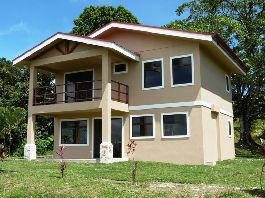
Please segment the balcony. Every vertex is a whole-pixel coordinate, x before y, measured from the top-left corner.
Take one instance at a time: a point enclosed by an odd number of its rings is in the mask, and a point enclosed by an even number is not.
[[[94,80],[92,81],[86,81],[70,83],[66,84],[54,85],[34,88],[33,99],[33,106],[60,104],[80,102],[89,101],[96,101],[102,99],[102,95],[101,80]],[[128,104],[129,100],[129,87],[122,83],[111,80],[111,96],[112,100],[121,103]]]

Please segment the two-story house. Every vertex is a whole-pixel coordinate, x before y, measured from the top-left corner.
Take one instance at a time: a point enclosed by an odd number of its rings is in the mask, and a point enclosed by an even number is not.
[[[126,145],[129,140],[135,140],[137,144],[135,155],[136,160],[164,162],[187,164],[215,164],[217,160],[231,159],[235,157],[234,145],[233,116],[230,77],[232,73],[245,75],[246,67],[218,35],[213,33],[201,33],[147,26],[113,22],[96,31],[88,36],[80,36],[62,33],[57,33],[18,57],[12,62],[16,66],[27,66],[30,71],[28,115],[27,141],[24,152],[25,158],[29,160],[36,159],[36,148],[34,140],[36,115],[49,116],[54,117],[54,147],[61,145],[67,146],[65,158],[70,159],[81,159],[109,163],[119,160],[126,160]],[[53,73],[55,77],[55,84],[47,87],[38,87],[37,73]]]

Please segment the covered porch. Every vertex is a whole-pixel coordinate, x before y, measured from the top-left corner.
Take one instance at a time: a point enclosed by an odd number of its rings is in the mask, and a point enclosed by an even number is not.
[[[36,115],[46,115],[53,116],[55,120],[55,127],[65,119],[80,120],[79,118],[100,117],[101,135],[99,148],[100,152],[99,158],[101,163],[111,163],[113,160],[112,127],[112,113],[117,112],[124,113],[128,112],[129,94],[129,87],[123,82],[119,82],[112,78],[113,74],[112,69],[114,63],[125,63],[129,65],[131,61],[138,61],[139,57],[121,47],[106,41],[100,41],[88,38],[59,33],[50,38],[21,56],[14,60],[14,65],[20,66],[25,65],[29,67],[30,72],[28,114],[27,139],[27,144],[25,145],[24,154],[25,159],[30,160],[36,159],[35,130],[35,123]],[[48,86],[39,86],[37,79],[38,72],[45,73],[53,73],[55,80]],[[62,141],[57,141],[59,144],[63,145]],[[62,130],[62,126],[58,126],[58,129]],[[88,126],[90,121],[87,121]]]

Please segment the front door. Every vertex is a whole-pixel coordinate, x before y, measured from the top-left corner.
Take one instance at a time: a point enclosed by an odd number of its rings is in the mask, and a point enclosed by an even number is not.
[[[71,73],[65,74],[65,102],[75,102],[88,101],[92,100],[93,96],[93,71],[85,71],[81,72]]]
[[[122,156],[122,127],[123,123],[122,122],[122,118],[112,118],[111,121],[111,141],[113,145],[113,157],[116,158],[121,158]],[[93,130],[94,136],[94,158],[99,158],[100,156],[100,145],[102,141],[102,119],[98,118],[96,119],[94,119],[94,124],[93,122],[94,128],[94,132]]]

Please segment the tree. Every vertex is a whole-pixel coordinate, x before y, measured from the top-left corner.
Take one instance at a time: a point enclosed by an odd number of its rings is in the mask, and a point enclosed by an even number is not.
[[[185,12],[189,12],[189,15],[185,19],[172,22],[165,26],[169,27],[204,32],[218,32],[249,68],[246,76],[241,76],[235,75],[232,77],[233,105],[235,117],[240,119],[240,143],[244,145],[255,144],[251,136],[251,128],[255,120],[265,118],[265,47],[265,7],[264,0],[193,0],[179,6],[176,11],[177,15],[180,16]]]
[[[74,20],[75,25],[72,30],[72,33],[85,36],[113,21],[120,22],[125,22],[129,23],[140,24],[139,23],[137,19],[133,14],[123,7],[122,6],[118,6],[117,8],[110,6],[88,6],[90,7],[86,7],[79,17]]]
[[[7,135],[8,137],[9,135],[9,151],[10,153],[11,137],[11,131],[12,131],[22,122],[26,115],[26,110],[22,108],[18,107],[0,107],[0,139],[4,140],[4,143],[5,147],[7,146],[5,140]]]

